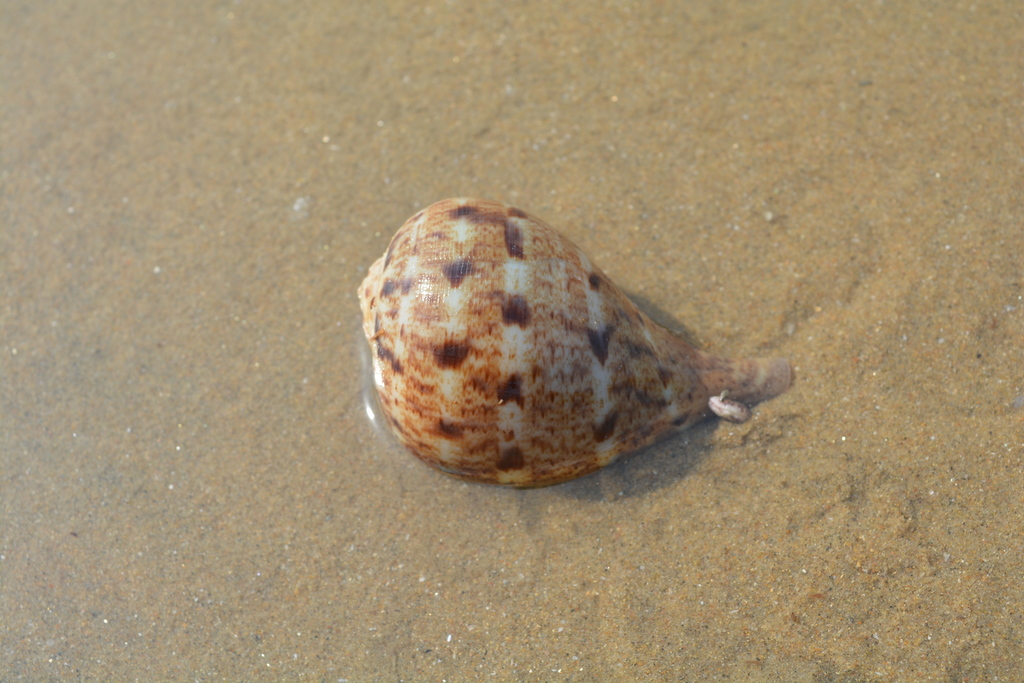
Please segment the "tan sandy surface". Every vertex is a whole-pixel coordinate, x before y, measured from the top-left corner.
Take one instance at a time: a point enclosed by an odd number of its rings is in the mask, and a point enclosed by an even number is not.
[[[0,1],[0,680],[509,680],[1024,681],[1024,10],[1019,2],[483,2]],[[788,356],[799,382],[741,427],[712,421],[585,479],[541,491],[504,490],[457,482],[418,463],[368,422],[364,403],[365,369],[355,288],[394,230],[416,209],[453,194],[499,198],[540,216],[579,243],[626,290],[720,354]]]

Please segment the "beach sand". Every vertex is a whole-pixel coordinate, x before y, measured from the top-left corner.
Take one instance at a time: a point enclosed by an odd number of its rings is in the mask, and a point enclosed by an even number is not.
[[[1017,3],[528,2],[16,2],[0,2],[0,680],[495,680],[1024,681],[1024,39],[1024,13]],[[495,198],[535,214],[574,240],[641,306],[721,355],[786,356],[798,380],[742,426],[711,420],[581,480],[541,490],[510,490],[463,483],[423,466],[368,420],[366,355],[354,290],[400,224],[418,209],[451,195]]]

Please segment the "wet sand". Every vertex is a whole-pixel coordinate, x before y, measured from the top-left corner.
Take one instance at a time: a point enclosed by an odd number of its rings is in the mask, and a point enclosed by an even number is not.
[[[0,679],[9,680],[575,680],[904,681],[1021,680],[1024,651],[1024,130],[1024,16],[1017,4],[575,3],[561,8],[535,3],[144,2],[0,2]],[[724,355],[784,355],[797,367],[798,382],[741,426],[709,421],[592,476],[548,489],[517,491],[461,483],[421,465],[367,421],[356,287],[402,221],[434,200],[461,195],[500,199],[537,215],[569,236],[644,306]]]

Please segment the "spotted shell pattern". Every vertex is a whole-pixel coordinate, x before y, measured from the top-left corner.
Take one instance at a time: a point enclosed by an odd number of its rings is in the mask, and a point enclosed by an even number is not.
[[[375,381],[383,414],[400,441],[420,459],[452,475],[473,481],[516,486],[545,486],[585,475],[674,429],[685,427],[709,415],[708,399],[725,391],[733,401],[756,402],[786,391],[792,375],[785,359],[726,360],[707,355],[653,322],[637,308],[578,247],[544,223],[516,208],[485,200],[449,199],[420,210],[397,231],[384,255],[374,263],[358,291],[365,334],[372,348]]]

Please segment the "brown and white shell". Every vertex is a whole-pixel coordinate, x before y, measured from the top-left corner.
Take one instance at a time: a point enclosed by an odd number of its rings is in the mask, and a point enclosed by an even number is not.
[[[401,442],[421,460],[452,475],[473,481],[525,487],[550,485],[588,474],[676,428],[684,428],[710,415],[708,400],[726,392],[731,400],[750,404],[784,393],[791,381],[790,363],[781,359],[728,360],[709,356],[650,320],[573,243],[528,213],[494,201],[449,198],[414,214],[396,233],[383,257],[375,262],[358,291],[363,317],[363,329],[373,351],[374,378],[384,416]]]

